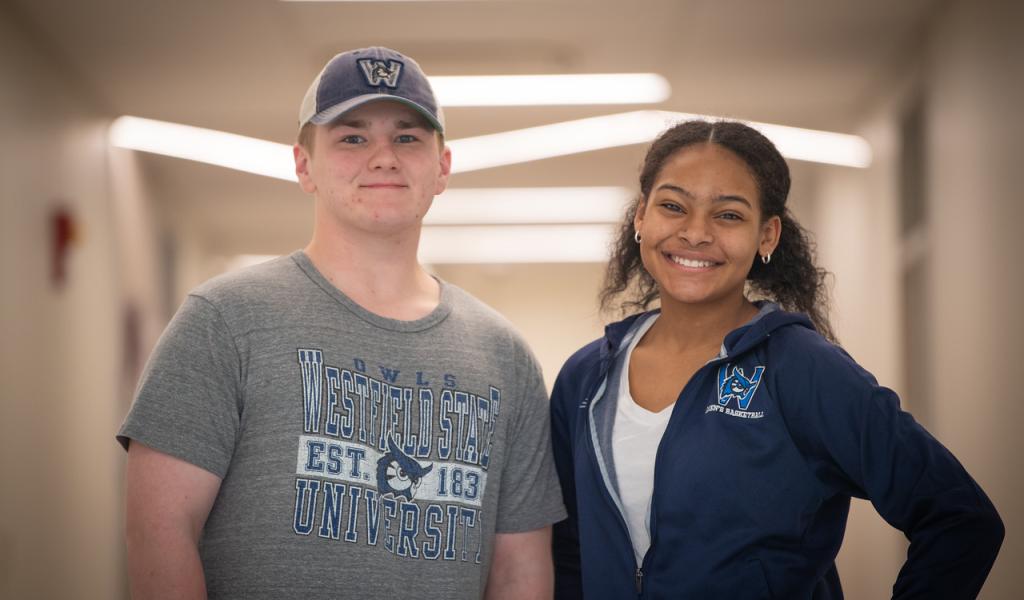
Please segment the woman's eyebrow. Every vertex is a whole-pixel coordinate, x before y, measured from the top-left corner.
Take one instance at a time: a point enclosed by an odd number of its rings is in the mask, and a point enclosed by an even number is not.
[[[665,183],[659,186],[656,190],[667,190],[672,191],[690,198],[695,198],[694,194],[682,187],[674,184]]]
[[[752,208],[752,205],[745,197],[737,195],[720,195],[713,200],[716,202],[739,202],[751,208]]]
[[[696,199],[696,195],[684,188],[675,184],[666,183],[659,186],[656,190],[666,190],[671,191],[692,199]],[[713,200],[715,202],[739,202],[747,206],[752,208],[752,204],[743,196],[732,194],[717,195]]]

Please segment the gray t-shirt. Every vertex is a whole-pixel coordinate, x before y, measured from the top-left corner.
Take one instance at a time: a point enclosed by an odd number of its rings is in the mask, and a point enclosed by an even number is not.
[[[191,293],[162,336],[146,368],[135,401],[118,435],[124,445],[130,438],[201,467],[223,478],[199,546],[211,598],[480,598],[486,584],[495,532],[522,532],[546,526],[566,516],[550,452],[547,398],[538,366],[524,342],[499,315],[455,286],[441,282],[441,303],[430,315],[415,321],[391,320],[366,311],[330,284],[301,251],[258,266],[216,278]]]

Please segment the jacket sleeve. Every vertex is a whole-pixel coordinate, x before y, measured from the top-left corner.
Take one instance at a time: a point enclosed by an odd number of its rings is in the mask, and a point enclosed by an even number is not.
[[[552,390],[551,403],[552,442],[556,468],[568,517],[553,526],[553,556],[555,567],[555,598],[559,600],[582,599],[582,586],[577,516],[576,493],[572,452],[574,424],[572,409],[579,403],[577,386],[571,383],[572,368],[568,362],[560,373]]]
[[[817,339],[802,352],[790,352],[785,360],[791,364],[776,383],[780,407],[791,434],[812,470],[825,487],[826,495],[843,494],[869,499],[885,521],[904,532],[910,543],[907,557],[893,588],[893,598],[963,599],[976,598],[998,553],[1004,534],[1003,524],[990,500],[951,453],[901,408],[894,392],[877,384],[874,378],[837,347]]]

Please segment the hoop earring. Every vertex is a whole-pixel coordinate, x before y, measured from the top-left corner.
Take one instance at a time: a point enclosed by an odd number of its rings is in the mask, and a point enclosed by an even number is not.
[[[639,231],[635,231],[633,238],[634,238],[635,243],[640,244],[641,242],[641,235]]]
[[[770,263],[771,257],[771,253],[768,253],[764,255],[761,255],[761,260],[764,265],[766,265]]]

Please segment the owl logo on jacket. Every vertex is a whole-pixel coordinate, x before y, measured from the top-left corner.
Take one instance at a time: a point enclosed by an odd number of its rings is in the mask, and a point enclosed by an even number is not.
[[[390,436],[388,436],[389,451],[378,460],[377,469],[377,486],[381,495],[391,494],[394,498],[403,497],[411,501],[424,477],[432,470],[433,464],[424,465],[403,452]]]
[[[742,368],[737,366],[730,369],[730,365],[723,365],[718,372],[718,404],[726,407],[732,399],[736,400],[738,408],[743,411],[747,410],[760,382],[765,369],[762,365],[755,367],[752,375],[748,378]]]

